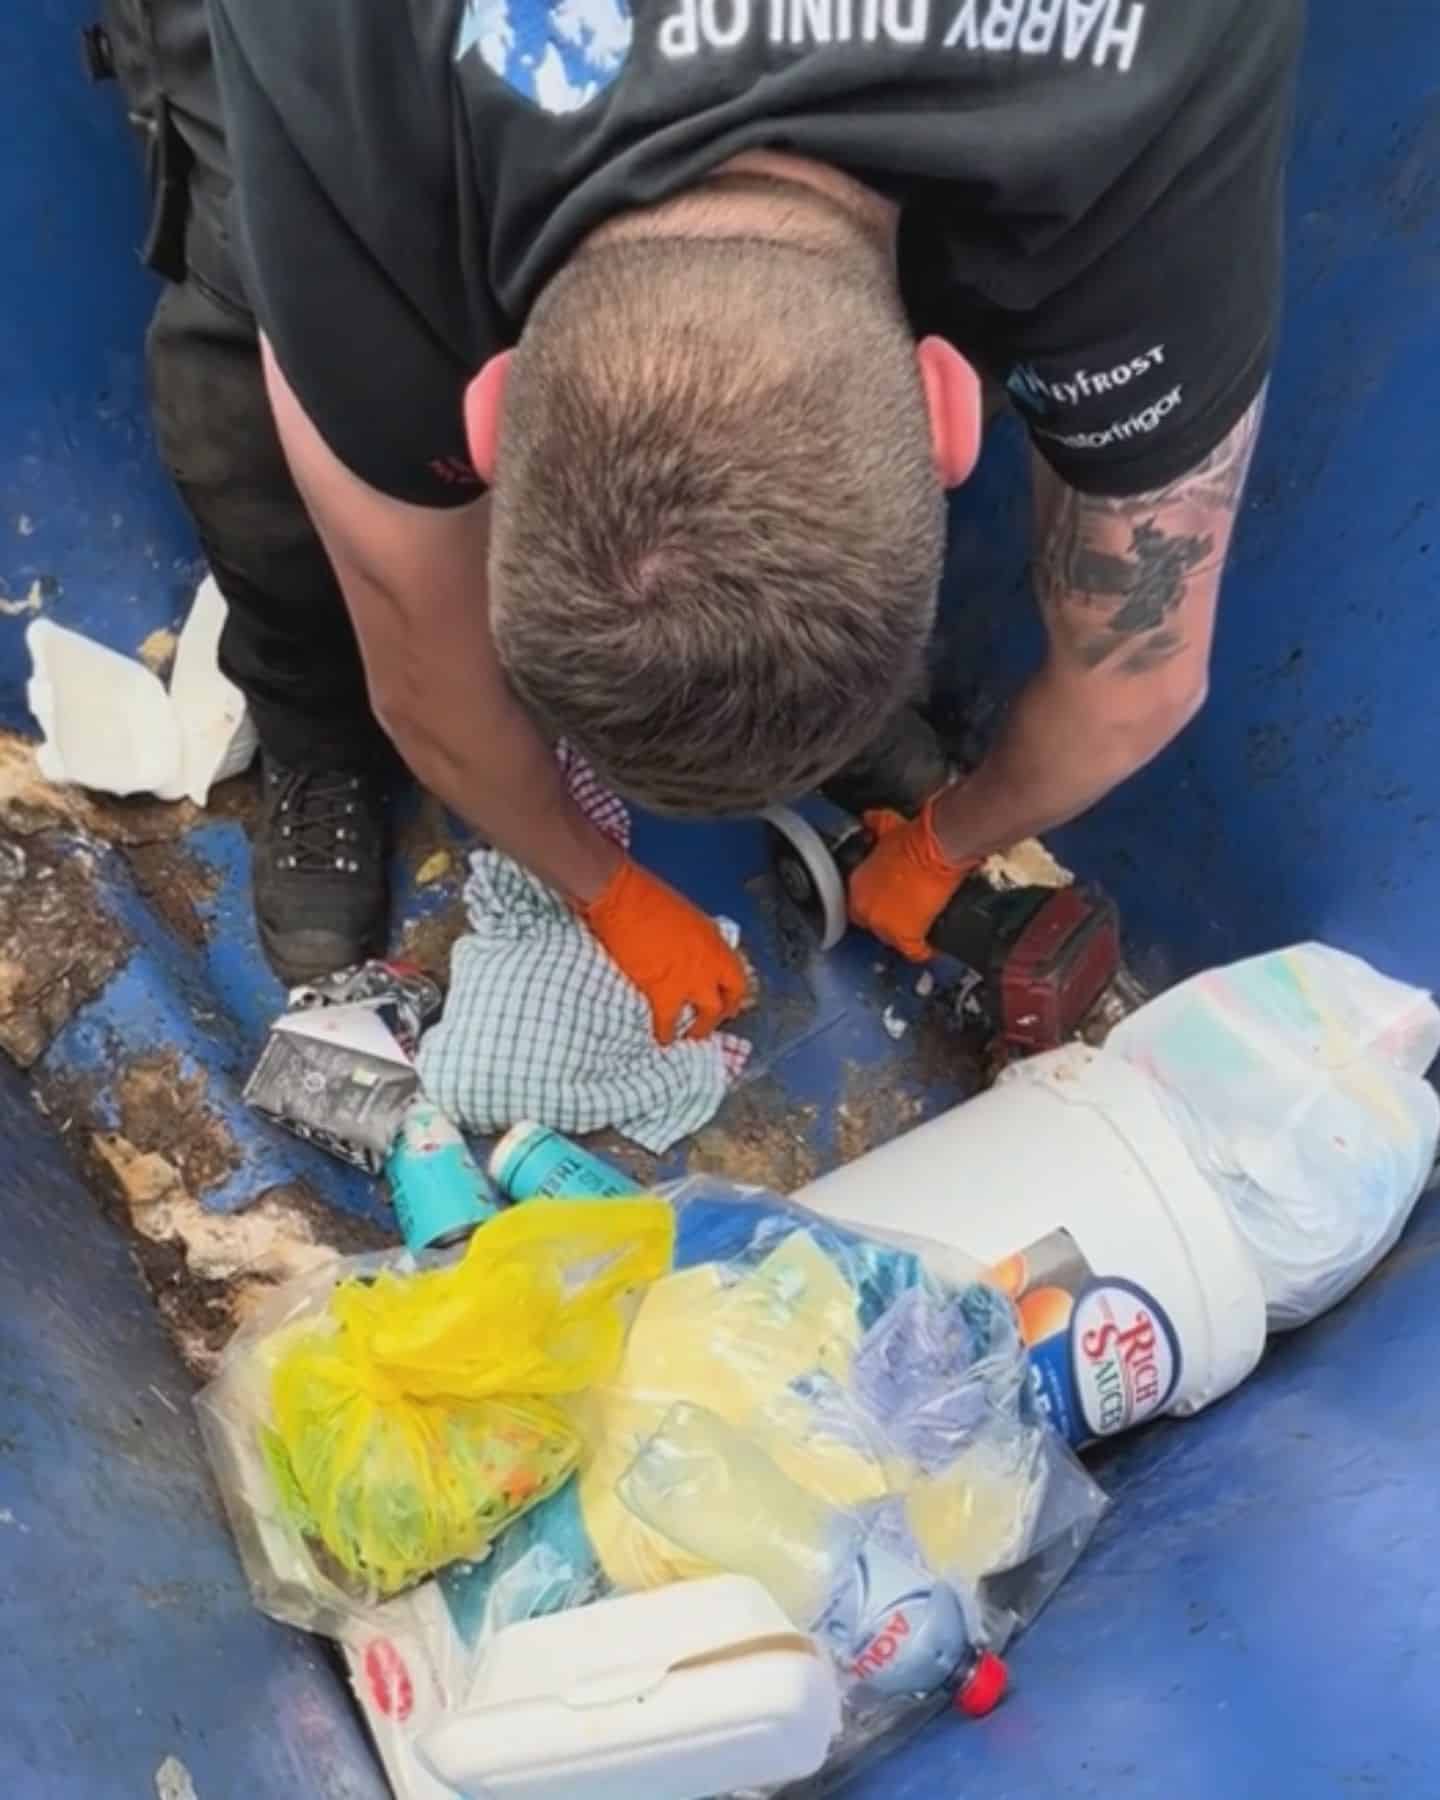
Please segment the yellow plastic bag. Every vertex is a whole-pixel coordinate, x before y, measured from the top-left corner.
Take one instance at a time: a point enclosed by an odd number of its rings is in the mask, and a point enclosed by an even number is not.
[[[263,1451],[284,1510],[306,1538],[323,1546],[352,1589],[374,1599],[389,1597],[452,1561],[476,1558],[506,1524],[561,1485],[579,1460],[578,1435],[553,1399],[611,1378],[620,1364],[628,1321],[626,1298],[670,1269],[674,1237],[673,1213],[661,1200],[534,1201],[498,1216],[476,1231],[461,1262],[447,1269],[346,1280],[332,1290],[323,1311],[269,1340],[271,1421],[261,1434]]]

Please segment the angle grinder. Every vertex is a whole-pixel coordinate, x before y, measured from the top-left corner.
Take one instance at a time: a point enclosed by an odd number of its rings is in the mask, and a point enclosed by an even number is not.
[[[975,995],[988,1033],[1014,1054],[1027,1054],[1055,1047],[1071,1038],[1121,969],[1118,913],[1110,898],[1086,886],[997,888],[979,872],[965,881],[933,925],[928,940],[934,951],[962,962],[980,979]],[[783,890],[810,926],[822,951],[834,948],[848,928],[847,881],[872,848],[872,836],[855,820],[828,837],[790,808],[774,807],[763,815],[772,831],[773,862]]]

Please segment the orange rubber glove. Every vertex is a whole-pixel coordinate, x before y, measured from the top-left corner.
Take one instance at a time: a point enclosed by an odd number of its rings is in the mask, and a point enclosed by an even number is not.
[[[953,864],[944,856],[934,833],[932,815],[937,796],[932,796],[915,819],[909,820],[891,809],[865,812],[862,823],[875,840],[874,847],[850,879],[848,891],[850,919],[914,962],[928,961],[934,954],[926,940],[938,915],[983,859],[975,858]]]
[[[620,969],[645,995],[651,1005],[657,1039],[663,1044],[673,1043],[687,1005],[695,1014],[684,1035],[699,1040],[741,1009],[748,987],[743,959],[727,945],[713,921],[664,882],[627,858],[596,900],[576,909]]]

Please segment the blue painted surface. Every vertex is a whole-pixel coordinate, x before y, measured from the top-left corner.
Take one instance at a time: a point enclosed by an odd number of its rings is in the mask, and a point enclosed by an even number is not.
[[[168,484],[154,462],[144,410],[143,335],[156,288],[136,258],[144,230],[137,159],[120,124],[124,112],[116,86],[93,90],[83,69],[79,32],[99,11],[89,0],[34,0],[0,9],[0,66],[7,88],[0,121],[0,237],[5,247],[4,328],[0,332],[0,392],[5,396],[0,457],[0,719],[0,726],[23,721],[24,638],[34,600],[48,616],[132,653],[155,628],[172,624],[194,588],[194,548]]]
[[[138,1800],[154,1795],[156,1770],[171,1756],[189,1769],[199,1800],[381,1800],[385,1792],[323,1646],[271,1625],[252,1610],[205,1474],[184,1378],[118,1233],[98,1218],[93,1197],[68,1168],[65,1150],[32,1109],[23,1078],[0,1063],[0,1526],[0,1715],[0,1791],[16,1800]]]
[[[1309,55],[1293,199],[1292,308],[1271,415],[1226,601],[1211,708],[1178,748],[1064,840],[1072,860],[1113,887],[1149,967],[1171,971],[1314,931],[1400,972],[1440,981],[1427,898],[1436,890],[1436,745],[1430,517],[1440,466],[1432,417],[1440,388],[1440,16],[1423,0],[1387,0],[1364,15],[1321,0]],[[1017,1697],[983,1728],[943,1724],[859,1785],[861,1795],[973,1794],[980,1800],[1241,1793],[1440,1794],[1440,1728],[1424,1674],[1440,1647],[1431,1499],[1439,1406],[1428,1383],[1440,1224],[1425,1217],[1386,1271],[1337,1316],[1281,1347],[1241,1394],[1202,1420],[1150,1429],[1105,1465],[1117,1503],[1086,1563],[1016,1656]],[[20,1084],[0,1073],[0,1510],[5,1675],[28,1729],[0,1735],[0,1789],[41,1799],[142,1794],[167,1751],[190,1764],[201,1800],[374,1794],[340,1690],[308,1645],[251,1617],[184,1420],[145,1396],[182,1389],[121,1248],[27,1112]],[[7,420],[0,465],[0,724],[22,721],[26,603],[128,650],[177,616],[190,589],[191,543],[146,445],[140,343],[153,286],[136,264],[140,189],[115,92],[88,89],[75,45],[83,0],[39,0],[0,13],[0,65],[30,101],[0,113],[0,225],[11,254],[0,362]],[[126,1070],[171,1055],[236,1153],[202,1198],[224,1211],[297,1177],[352,1215],[385,1218],[370,1184],[265,1127],[239,1104],[239,1085],[279,1001],[248,920],[248,849],[239,823],[215,817],[188,832],[185,849],[216,877],[199,946],[168,932],[143,900],[122,850],[100,853],[96,897],[131,945],[123,969],[61,1031],[36,1070],[39,1086],[85,1094],[82,1127],[113,1127]],[[882,1133],[962,1097],[974,1072],[904,968],[856,936],[821,966],[798,964],[766,898],[762,836],[754,826],[687,828],[640,821],[639,851],[708,906],[738,918],[765,982],[752,1074],[741,1100],[772,1153],[799,1138],[825,1167],[859,1108]],[[1002,434],[956,509],[950,627],[967,670],[1002,676],[1032,650],[1016,445]],[[454,881],[420,889],[406,857],[396,865],[400,916],[413,923],[453,902]],[[989,602],[982,629],[959,622],[967,589]],[[882,1028],[887,1005],[912,1027],[897,1045]]]

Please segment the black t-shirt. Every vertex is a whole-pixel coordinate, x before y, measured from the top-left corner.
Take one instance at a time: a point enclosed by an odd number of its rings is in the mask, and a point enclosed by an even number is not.
[[[1269,365],[1280,283],[1280,218],[1292,75],[1303,0],[227,0],[224,0],[210,0],[235,185],[235,239],[247,294],[298,397],[340,460],[378,489],[424,505],[456,504],[475,493],[459,406],[465,383],[490,354],[514,342],[542,284],[586,233],[615,212],[677,192],[744,148],[783,148],[839,167],[901,204],[900,282],[917,332],[940,332],[1010,391],[1043,455],[1078,489],[1122,495],[1167,483],[1212,450],[1254,397]]]

